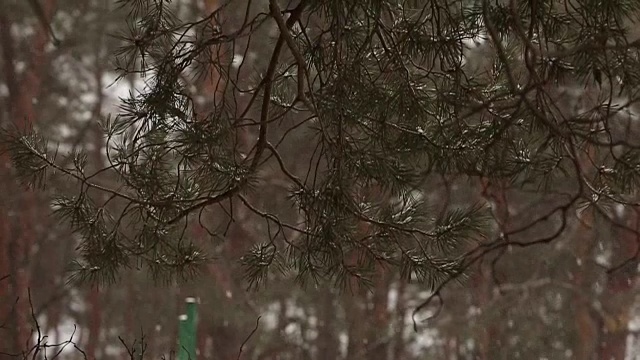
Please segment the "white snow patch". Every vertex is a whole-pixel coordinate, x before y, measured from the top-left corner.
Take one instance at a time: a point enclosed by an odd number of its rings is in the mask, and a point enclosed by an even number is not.
[[[346,356],[348,350],[348,346],[349,338],[347,333],[343,332],[341,332],[338,336],[339,341],[340,345],[340,352],[342,356]]]
[[[233,57],[232,62],[232,67],[236,69],[240,67],[244,60],[244,58],[243,56],[239,54],[235,54]]]
[[[22,73],[26,68],[26,63],[22,61],[17,61],[15,64],[15,71],[18,73]]]
[[[65,343],[69,341],[78,341],[79,337],[79,330],[76,326],[74,320],[64,315],[59,321],[58,326],[46,333],[41,333],[39,338],[38,332],[34,332],[32,338],[34,343],[40,343],[40,345],[47,345],[50,347],[42,347],[43,351],[51,352],[46,354],[52,356],[60,350],[60,355],[69,355],[75,352],[74,346]],[[39,327],[42,332],[46,327],[48,321],[47,316],[43,315],[38,318]],[[61,343],[62,346],[53,346]]]
[[[72,311],[77,312],[84,312],[87,308],[87,307],[84,301],[84,298],[77,289],[72,289],[69,296],[70,300],[69,303],[69,307]]]
[[[265,327],[269,330],[273,330],[277,327],[278,323],[278,315],[280,311],[280,303],[275,302],[268,305],[266,310],[263,316]]]
[[[387,307],[388,311],[390,311],[394,310],[397,306],[399,296],[398,291],[395,287],[393,287],[389,290],[388,295],[388,302]]]

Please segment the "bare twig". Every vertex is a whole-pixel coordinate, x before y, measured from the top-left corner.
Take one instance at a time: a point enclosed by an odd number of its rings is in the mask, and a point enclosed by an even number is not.
[[[256,324],[254,328],[243,342],[240,347],[239,352],[237,358],[239,360],[241,357],[242,352],[245,345],[256,332],[258,328],[260,319],[261,319],[261,316],[257,316],[259,317],[256,320]]]

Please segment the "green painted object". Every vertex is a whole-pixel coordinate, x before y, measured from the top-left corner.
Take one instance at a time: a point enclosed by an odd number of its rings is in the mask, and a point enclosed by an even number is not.
[[[179,344],[177,360],[196,360],[196,340],[197,318],[197,312],[196,299],[191,297],[185,299],[187,306],[186,314],[180,315],[179,320]]]

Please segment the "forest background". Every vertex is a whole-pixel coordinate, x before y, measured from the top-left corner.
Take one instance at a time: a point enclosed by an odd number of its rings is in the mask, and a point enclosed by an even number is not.
[[[168,357],[176,348],[178,319],[188,295],[199,298],[198,353],[202,359],[622,359],[639,359],[638,265],[640,216],[636,191],[640,178],[637,95],[640,83],[637,24],[640,1],[542,0],[306,1],[130,0],[31,0],[0,3],[0,122],[2,129],[0,216],[0,359],[53,356],[71,359],[130,359],[144,348],[144,358]]]

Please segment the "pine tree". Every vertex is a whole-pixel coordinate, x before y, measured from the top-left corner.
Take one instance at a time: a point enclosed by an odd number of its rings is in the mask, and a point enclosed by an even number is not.
[[[145,266],[160,280],[192,277],[211,257],[186,228],[200,222],[213,240],[226,237],[226,222],[200,220],[216,207],[232,215],[238,207],[251,213],[264,240],[240,257],[249,285],[261,285],[275,270],[302,282],[327,280],[341,286],[370,285],[379,266],[397,269],[405,280],[419,281],[434,290],[463,274],[466,268],[486,254],[510,246],[525,246],[552,241],[566,229],[570,214],[592,211],[610,218],[614,205],[635,206],[640,164],[636,140],[636,93],[640,80],[639,45],[633,29],[640,5],[636,0],[595,1],[587,0],[467,1],[301,0],[288,5],[270,0],[267,9],[249,1],[240,26],[228,27],[224,20],[230,2],[199,20],[182,19],[169,0],[120,0],[128,14],[129,32],[115,35],[122,46],[115,56],[115,66],[123,77],[139,75],[146,87],[122,100],[120,112],[103,123],[109,165],[96,172],[83,151],[61,155],[37,129],[6,128],[1,135],[19,177],[31,187],[42,187],[57,177],[75,182],[77,191],[51,200],[56,214],[82,238],[73,274],[76,279],[115,282],[127,268]],[[451,207],[440,217],[434,209],[440,205],[425,196],[430,177],[440,175],[492,181],[520,191],[557,195],[558,203],[517,228],[503,229],[482,201],[469,207]],[[189,87],[216,71],[219,76],[214,99],[194,99]],[[269,47],[271,56],[250,69],[243,62],[257,48]],[[550,227],[542,237],[513,240],[515,236],[543,223]],[[278,183],[278,192],[261,199],[262,188]],[[91,192],[107,195],[106,204],[95,204]]]

